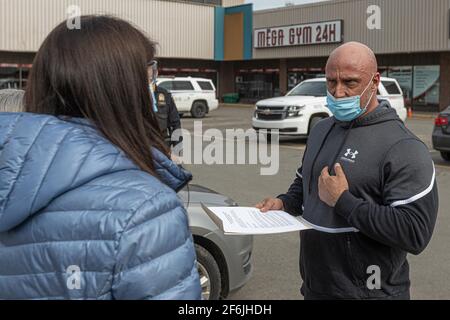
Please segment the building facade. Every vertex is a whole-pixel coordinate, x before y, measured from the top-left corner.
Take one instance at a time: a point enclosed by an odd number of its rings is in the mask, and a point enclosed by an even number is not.
[[[357,41],[364,43],[374,50],[378,60],[380,74],[398,79],[404,92],[406,103],[415,109],[435,111],[440,110],[450,105],[450,27],[449,22],[450,0],[335,0],[300,6],[295,6],[255,12],[253,16],[253,52],[251,61],[236,61],[230,64],[228,69],[233,68],[235,90],[250,101],[264,97],[284,94],[300,81],[309,78],[323,76],[327,58],[331,51],[344,42]]]
[[[403,90],[406,103],[415,110],[439,111],[450,105],[450,0],[336,0],[253,12],[251,5],[243,4],[244,0],[71,0],[0,0],[0,87],[13,79],[21,86],[26,84],[26,78],[35,53],[43,39],[54,26],[70,16],[69,7],[76,4],[81,10],[81,14],[109,13],[131,21],[159,43],[158,52],[162,74],[183,76],[190,75],[210,78],[216,83],[220,96],[226,93],[239,92],[242,102],[253,102],[257,100],[284,94],[299,82],[305,79],[323,76],[325,63],[330,52],[344,42],[359,41],[371,47],[377,56],[381,75],[397,78]]]
[[[57,24],[78,14],[107,14],[116,16],[130,21],[158,43],[157,54],[161,61],[161,73],[203,76],[217,80],[218,76],[218,70],[217,63],[214,59],[214,19],[216,3],[228,5],[226,0],[196,0],[187,1],[159,0],[10,0],[0,0],[0,88],[7,86],[23,87],[36,52],[47,35]]]

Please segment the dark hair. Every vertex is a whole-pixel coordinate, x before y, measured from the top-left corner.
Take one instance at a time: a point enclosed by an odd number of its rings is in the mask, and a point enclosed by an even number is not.
[[[140,31],[129,23],[123,20],[108,16],[82,16],[80,22],[81,29],[68,29],[66,22],[59,24],[47,37],[37,53],[30,73],[25,96],[25,107],[27,112],[76,117],[83,117],[91,120],[105,137],[118,147],[143,170],[155,176],[151,147],[155,147],[168,156],[169,152],[163,141],[156,117],[152,110],[147,71],[147,63],[155,56],[155,44]]]

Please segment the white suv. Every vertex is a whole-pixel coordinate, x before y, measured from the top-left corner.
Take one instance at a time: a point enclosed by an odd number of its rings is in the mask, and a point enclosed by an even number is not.
[[[252,124],[255,129],[278,129],[280,135],[301,136],[307,136],[313,126],[322,119],[333,115],[326,105],[326,78],[317,78],[303,81],[295,87],[285,96],[262,100],[256,103],[256,110],[252,120]],[[404,103],[404,99],[402,91],[398,83],[395,79],[382,77],[377,94],[379,99],[388,100],[399,116],[405,122],[407,113]]]
[[[187,112],[191,113],[192,117],[197,118],[203,118],[210,111],[218,108],[218,100],[216,97],[216,89],[213,83],[210,79],[187,77],[179,77],[165,78],[161,77],[156,80],[157,86],[164,88],[170,92],[171,92],[180,116]]]

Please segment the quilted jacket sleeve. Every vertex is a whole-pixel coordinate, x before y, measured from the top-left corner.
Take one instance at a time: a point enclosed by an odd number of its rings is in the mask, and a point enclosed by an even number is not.
[[[167,299],[186,300],[200,299],[201,295],[200,283],[196,265],[195,251],[191,234],[189,230],[186,212],[180,201],[174,193],[166,191],[162,191],[145,200],[130,218],[119,240],[117,250],[117,261],[113,277],[112,294],[115,299]]]

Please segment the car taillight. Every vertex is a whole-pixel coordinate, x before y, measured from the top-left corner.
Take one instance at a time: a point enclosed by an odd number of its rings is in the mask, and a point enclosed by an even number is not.
[[[437,127],[444,126],[448,125],[449,123],[448,118],[440,115],[441,116],[438,116],[435,120],[435,124]]]

